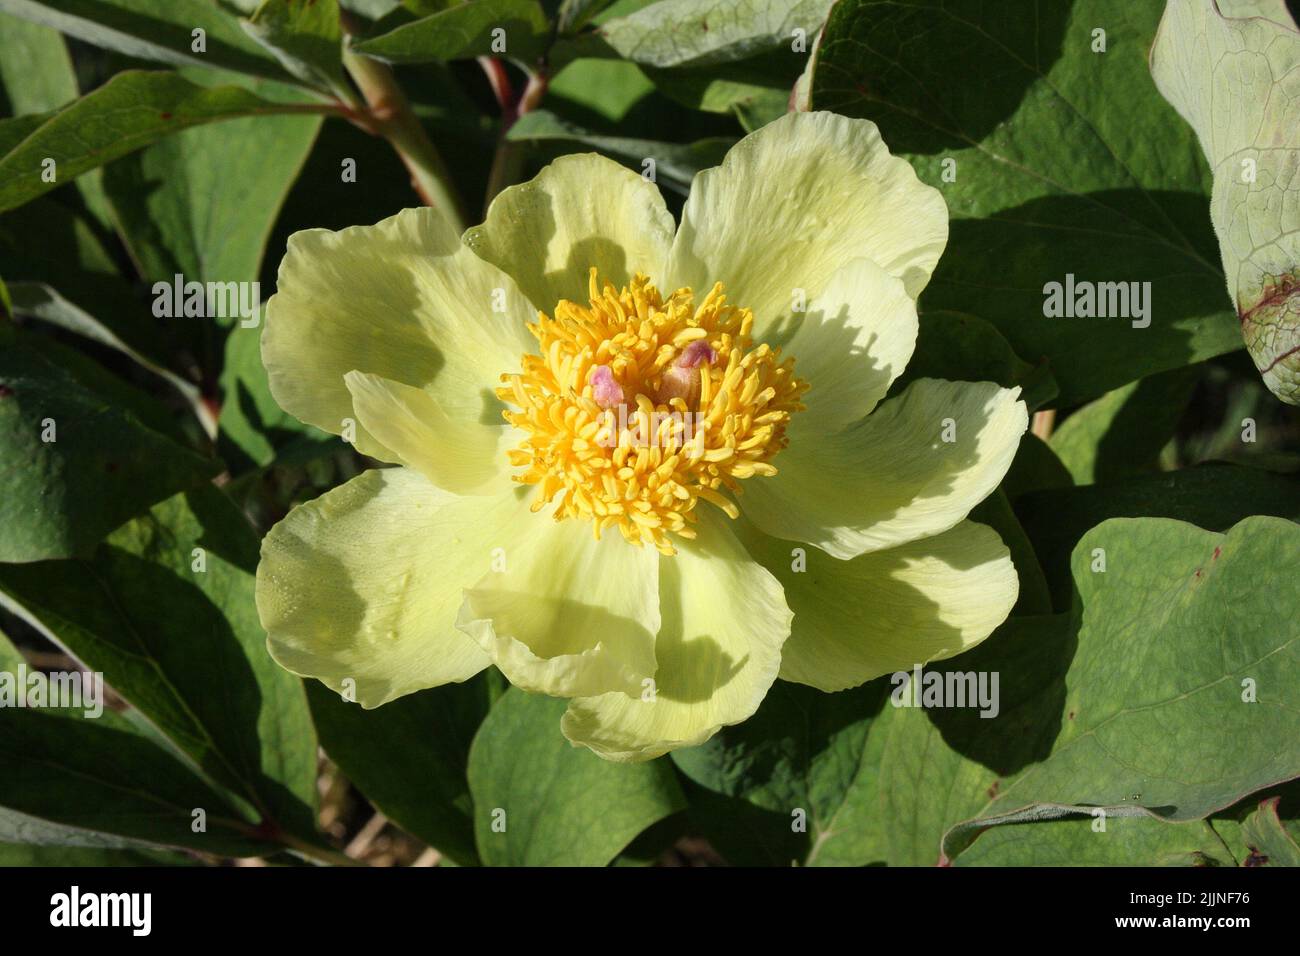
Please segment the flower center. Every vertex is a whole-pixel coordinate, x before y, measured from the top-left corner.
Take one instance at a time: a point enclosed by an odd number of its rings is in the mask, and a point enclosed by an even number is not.
[[[574,517],[591,519],[596,538],[615,525],[631,544],[651,543],[663,554],[675,553],[667,534],[695,537],[693,509],[701,498],[735,518],[739,511],[724,490],[740,494],[739,479],[776,474],[771,460],[786,443],[785,430],[792,413],[805,407],[797,401],[808,386],[793,375],[793,359],[780,360],[780,350],[751,343],[752,312],[729,305],[718,282],[697,306],[691,288],[678,289],[665,299],[642,273],[620,291],[607,281],[601,288],[594,267],[589,280],[589,306],[561,299],[552,318],[541,312],[529,329],[539,342],[539,354],[524,354],[520,373],[503,375],[498,397],[519,409],[504,412],[505,419],[527,434],[520,446],[510,452],[511,464],[525,468],[514,480],[539,486],[533,512],[556,500],[555,520]]]

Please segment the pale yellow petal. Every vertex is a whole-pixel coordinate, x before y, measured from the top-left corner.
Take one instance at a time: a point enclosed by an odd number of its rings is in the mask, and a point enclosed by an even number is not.
[[[587,302],[589,269],[595,266],[602,278],[621,288],[637,271],[647,274],[655,284],[661,283],[675,225],[655,184],[608,159],[592,153],[559,157],[529,182],[507,188],[493,200],[484,223],[465,232],[465,242],[480,256],[509,273],[536,308],[551,314],[559,299]]]
[[[783,649],[780,677],[831,692],[853,687],[878,677],[955,656],[979,644],[1006,619],[1018,596],[1018,579],[1007,548],[993,529],[965,520],[947,532],[845,561],[747,528],[743,538],[753,554],[780,579],[795,617],[791,635]]]
[[[440,489],[459,495],[499,495],[513,488],[506,453],[517,433],[505,423],[491,424],[450,417],[430,392],[372,375],[351,371],[344,377],[353,398],[358,421],[369,433],[396,456],[397,463],[415,468]]]
[[[572,700],[561,725],[567,739],[614,761],[648,760],[677,748],[701,744],[724,726],[741,722],[755,712],[778,674],[782,644],[790,632],[791,614],[777,579],[753,560],[734,535],[721,511],[701,510],[697,541],[679,541],[677,555],[660,559],[659,590],[663,622],[654,645],[659,666],[652,691],[633,695],[611,693]]]
[[[524,324],[535,317],[527,301],[508,276],[458,245],[447,246],[445,221],[431,208],[409,209],[373,226],[352,227],[338,232],[315,229],[293,234],[280,267],[276,293],[268,303],[261,351],[276,402],[297,418],[334,434],[342,434],[355,414],[344,376],[353,369],[431,391],[448,414],[471,420],[498,420],[500,407],[494,393],[502,373],[518,370],[520,355],[536,347]],[[359,426],[355,444],[365,454],[394,462],[398,458]]]
[[[467,590],[456,624],[485,650],[511,683],[528,691],[564,697],[615,691],[639,694],[643,682],[655,674],[654,634],[659,630],[658,555],[652,548],[630,545],[616,532],[595,540],[590,522],[571,519],[555,522],[548,513],[528,514],[500,544],[502,561]]]
[[[795,359],[795,374],[812,386],[802,399],[807,409],[793,417],[789,430],[792,442],[837,431],[867,415],[887,393],[912,356],[919,329],[916,307],[900,280],[890,275],[870,259],[855,259],[834,273],[823,292],[801,312],[791,311],[770,326],[765,339]]]
[[[769,318],[788,313],[795,296],[818,297],[836,271],[853,258],[870,258],[900,280],[914,299],[926,285],[948,239],[947,207],[939,191],[921,183],[906,160],[891,156],[874,123],[825,112],[788,113],[746,137],[730,150],[721,166],[698,173],[693,182],[669,263],[670,285],[707,289],[717,281],[724,282],[731,302],[754,310],[756,333],[762,338]]]
[[[515,491],[494,499],[453,497],[437,490],[422,475],[408,468],[370,470],[322,496],[295,508],[264,538],[255,597],[272,656],[285,668],[304,677],[314,677],[370,708],[417,690],[469,678],[490,663],[487,653],[453,626],[463,590],[491,566],[491,549],[502,541],[513,516],[528,513]]]
[[[779,473],[746,481],[739,503],[742,510],[762,531],[779,538],[812,544],[842,560],[936,534],[953,527],[997,487],[1010,465],[1029,420],[1018,388],[1005,389],[995,384],[918,379],[857,424],[835,434],[792,443],[773,459]]]

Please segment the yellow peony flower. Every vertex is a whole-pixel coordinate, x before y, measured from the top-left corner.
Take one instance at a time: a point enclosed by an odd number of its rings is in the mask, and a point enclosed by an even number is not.
[[[598,155],[568,155],[494,200],[484,224],[460,236],[432,209],[408,210],[374,226],[293,235],[268,310],[262,352],[276,401],[304,422],[353,438],[360,453],[400,467],[369,471],[290,513],[264,539],[256,602],[276,661],[372,707],[424,688],[467,679],[493,663],[519,688],[571,699],[561,727],[569,740],[612,760],[644,760],[697,743],[753,714],[777,676],[832,692],[964,651],[982,640],[1009,614],[1019,587],[1007,550],[993,531],[964,519],[1002,480],[1028,422],[1017,388],[921,379],[887,402],[883,398],[912,355],[918,329],[915,303],[948,240],[945,201],[886,149],[874,124],[826,113],[789,114],[740,141],[721,165],[696,176],[678,229],[653,183]]]

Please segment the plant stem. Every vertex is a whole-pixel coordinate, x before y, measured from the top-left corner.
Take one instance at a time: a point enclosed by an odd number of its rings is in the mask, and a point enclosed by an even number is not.
[[[368,109],[366,113],[354,113],[350,118],[369,131],[386,139],[398,154],[411,175],[413,187],[424,203],[438,209],[449,219],[458,232],[464,232],[465,223],[461,205],[445,163],[412,110],[389,67],[379,61],[344,50],[344,65],[364,96]]]
[[[318,847],[285,833],[279,833],[276,838],[293,852],[300,856],[326,865],[356,867],[367,865],[338,852]]]
[[[518,180],[525,153],[524,144],[509,140],[507,134],[518,118],[536,107],[546,92],[549,79],[543,70],[529,74],[528,82],[521,94],[516,98],[502,63],[496,58],[484,57],[479,59],[502,109],[501,123],[485,196],[484,213],[501,191]]]
[[[1031,432],[1037,437],[1045,441],[1051,437],[1054,429],[1056,414],[1054,409],[1041,410],[1034,413],[1031,424]]]

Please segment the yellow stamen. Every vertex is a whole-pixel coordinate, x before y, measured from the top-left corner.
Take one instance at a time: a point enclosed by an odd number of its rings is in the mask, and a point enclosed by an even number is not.
[[[809,386],[793,375],[793,359],[780,360],[780,350],[751,343],[752,312],[727,304],[721,283],[716,283],[697,307],[691,288],[680,289],[664,299],[643,273],[620,291],[607,282],[601,287],[594,267],[589,278],[589,306],[561,299],[552,318],[541,312],[529,330],[539,342],[538,353],[522,356],[520,373],[503,375],[498,397],[515,407],[503,416],[527,436],[510,455],[510,463],[525,468],[514,480],[539,486],[534,512],[556,500],[555,518],[591,519],[595,537],[615,526],[631,544],[651,544],[666,555],[675,553],[668,534],[693,539],[696,501],[705,500],[735,518],[739,509],[726,493],[740,494],[740,479],[777,473],[770,460],[788,443],[785,433],[791,414],[804,408],[798,399]]]

